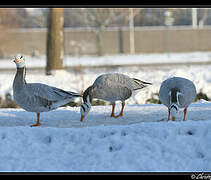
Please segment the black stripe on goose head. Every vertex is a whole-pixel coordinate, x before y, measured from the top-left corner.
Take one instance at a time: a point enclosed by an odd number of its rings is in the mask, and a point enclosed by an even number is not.
[[[178,111],[178,107],[174,104],[173,103],[170,107],[170,109],[175,108],[176,111]]]

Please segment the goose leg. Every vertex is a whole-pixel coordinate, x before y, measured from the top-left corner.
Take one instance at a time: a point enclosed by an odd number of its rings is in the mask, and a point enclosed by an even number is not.
[[[30,126],[32,127],[40,126],[40,113],[37,113],[37,123],[33,125]]]
[[[168,120],[170,120],[170,109],[168,109]]]
[[[126,103],[122,102],[122,107],[119,115],[117,116],[123,116],[123,112],[125,104]]]
[[[112,104],[112,112],[110,117],[118,118],[119,117],[114,115],[115,109],[115,104],[116,103]]]
[[[185,121],[186,117],[187,109],[186,107],[184,110],[184,117],[183,121]]]

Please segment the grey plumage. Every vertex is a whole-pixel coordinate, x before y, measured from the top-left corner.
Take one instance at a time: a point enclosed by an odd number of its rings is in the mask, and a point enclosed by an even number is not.
[[[114,74],[104,74],[100,76],[96,79],[91,87],[89,87],[88,91],[91,98],[96,98],[104,100],[109,101],[112,103],[113,103],[118,100],[123,101],[124,101],[130,97],[131,97],[133,91],[141,89],[145,87],[149,84],[152,84],[137,79],[131,78],[129,76],[122,74],[116,73],[112,73]],[[86,94],[85,92],[85,97],[83,98],[85,101]]]
[[[15,62],[17,66],[17,70],[13,83],[13,93],[16,104],[25,110],[30,112],[34,112],[38,113],[50,111],[55,109],[72,101],[77,97],[81,97],[81,95],[80,94],[69,91],[65,91],[61,89],[44,84],[40,83],[27,83],[25,79],[26,72],[24,60],[20,55],[16,57],[15,58]]]
[[[87,104],[90,105],[90,103],[87,103],[87,98],[88,96],[90,101],[94,98],[95,98],[104,100],[112,102],[110,103],[115,106],[115,101],[121,100],[123,104],[126,99],[130,98],[133,92],[137,90],[139,90],[151,84],[152,83],[145,82],[135,78],[131,78],[128,76],[123,74],[117,73],[110,73],[108,74],[104,74],[99,76],[90,87],[87,88],[83,95],[83,99],[84,103],[81,110],[86,109],[85,105]],[[112,117],[117,117],[119,116],[114,116],[113,111],[112,112]],[[123,112],[124,104],[122,110],[121,112]],[[113,109],[114,111],[114,106]]]
[[[159,98],[162,103],[166,106],[167,106],[169,110],[171,110],[171,106],[174,105],[179,108],[185,108],[185,110],[186,111],[189,105],[193,102],[196,96],[196,90],[195,86],[193,82],[185,78],[179,77],[171,77],[173,78],[169,78],[162,82],[159,92]],[[184,117],[184,121],[185,120],[185,116],[186,112],[185,111]]]

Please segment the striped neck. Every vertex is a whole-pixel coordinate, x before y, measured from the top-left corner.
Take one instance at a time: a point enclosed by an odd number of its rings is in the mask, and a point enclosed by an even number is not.
[[[83,94],[83,99],[84,103],[88,103],[91,104],[92,100],[92,86],[91,86],[87,88]]]

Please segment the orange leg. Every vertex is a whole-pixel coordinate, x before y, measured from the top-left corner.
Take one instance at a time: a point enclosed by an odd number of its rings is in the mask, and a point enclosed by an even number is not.
[[[168,109],[168,120],[170,120],[170,109]]]
[[[117,116],[123,116],[123,112],[125,104],[126,103],[122,102],[122,107],[119,115]]]
[[[112,105],[112,110],[111,117],[118,118],[119,116],[123,116],[123,112],[125,104],[123,101],[122,106],[122,107],[119,115],[115,116],[114,114],[115,110],[115,104]]]
[[[186,107],[184,110],[184,117],[183,121],[185,121],[186,117],[187,109]]]
[[[37,113],[37,123],[33,125],[30,126],[32,127],[40,126],[40,113]]]
[[[112,104],[112,110],[111,117],[112,117],[116,116],[114,114],[115,108],[115,104]]]
[[[113,104],[112,105],[112,112],[110,117],[118,118],[119,117],[114,115],[115,110],[115,106],[117,105]]]

